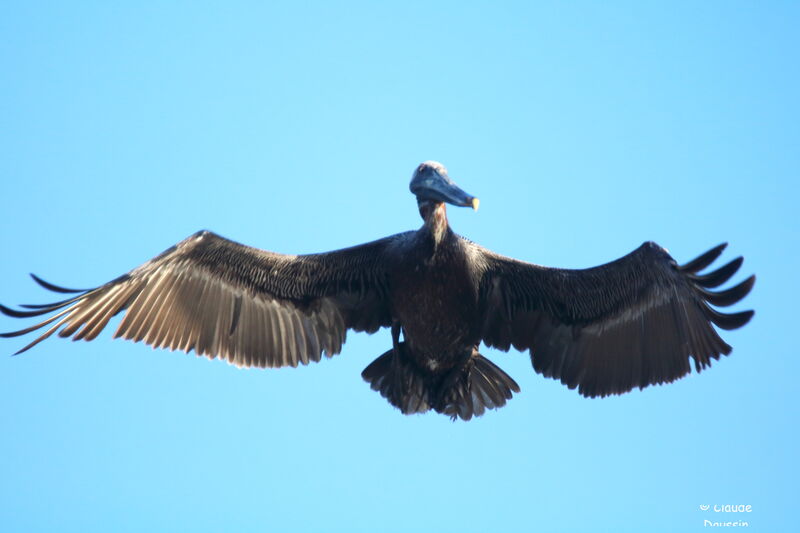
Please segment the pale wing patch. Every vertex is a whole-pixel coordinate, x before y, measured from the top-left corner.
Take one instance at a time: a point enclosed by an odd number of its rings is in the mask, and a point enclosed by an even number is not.
[[[133,281],[138,290],[114,336],[146,343],[154,347],[196,353],[213,359],[219,357],[239,367],[271,367],[294,366],[320,360],[322,353],[331,356],[339,352],[345,339],[345,326],[340,311],[325,297],[304,310],[291,301],[272,298],[237,287],[201,271],[192,271],[181,265],[170,264],[159,268],[147,276]],[[122,303],[116,294],[128,294],[135,291],[114,287],[78,313],[77,320],[90,315],[92,310],[102,308],[111,311]],[[109,305],[108,300],[113,298],[117,305]]]

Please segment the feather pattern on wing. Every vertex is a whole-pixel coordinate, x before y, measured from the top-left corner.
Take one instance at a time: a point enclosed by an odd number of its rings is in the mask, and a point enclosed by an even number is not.
[[[13,317],[25,318],[56,313],[34,326],[1,335],[10,338],[47,327],[42,334],[17,353],[22,353],[58,331],[58,336],[89,340],[96,338],[112,317],[126,311],[114,336],[173,350],[192,351],[210,358],[220,357],[238,366],[274,367],[295,366],[339,353],[348,329],[372,332],[391,323],[387,302],[386,273],[383,262],[392,243],[406,237],[401,234],[362,245],[327,253],[298,256],[278,254],[245,246],[202,230],[125,275],[94,289],[83,291],[62,288],[32,276],[43,288],[62,293],[77,293],[71,298],[47,305],[26,305],[24,311],[0,306],[0,312]]]
[[[728,330],[741,327],[749,321],[754,312],[721,313],[710,306],[729,306],[741,300],[753,287],[755,275],[731,288],[717,292],[709,291],[731,279],[743,261],[738,258],[710,273],[698,274],[719,257],[726,245],[719,246],[680,267],[663,248],[649,241],[627,256],[602,266],[583,270],[554,269],[526,263],[498,255],[474,245],[484,260],[481,290],[484,320],[481,336],[487,345],[507,350],[512,346],[520,350],[530,350],[533,367],[540,374],[557,379],[588,397],[625,393],[633,388],[674,381],[690,372],[690,357],[698,372],[710,365],[711,360],[730,353],[731,347],[722,340],[712,325]]]

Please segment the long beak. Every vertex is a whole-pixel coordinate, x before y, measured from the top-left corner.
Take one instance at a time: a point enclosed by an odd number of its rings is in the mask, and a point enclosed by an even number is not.
[[[420,200],[430,200],[444,202],[457,206],[466,207],[471,207],[477,211],[479,204],[479,199],[467,193],[460,188],[448,177],[435,172],[430,178],[414,185],[411,190]]]

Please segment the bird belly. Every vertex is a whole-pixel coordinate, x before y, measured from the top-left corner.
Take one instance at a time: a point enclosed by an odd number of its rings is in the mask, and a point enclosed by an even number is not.
[[[460,363],[471,354],[472,347],[480,341],[474,337],[477,309],[477,297],[467,280],[456,272],[425,269],[406,271],[394,286],[393,303],[393,316],[400,323],[409,354],[418,366],[432,372],[445,372]]]

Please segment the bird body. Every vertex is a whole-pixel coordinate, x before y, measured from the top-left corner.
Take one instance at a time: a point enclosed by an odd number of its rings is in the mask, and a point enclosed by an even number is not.
[[[393,320],[402,325],[405,340],[417,365],[433,372],[441,372],[451,368],[475,345],[481,341],[478,332],[479,320],[477,285],[470,267],[462,240],[450,231],[440,246],[434,248],[424,228],[409,241],[408,251],[391,264],[389,278]]]
[[[498,255],[454,233],[447,222],[445,203],[476,208],[479,202],[454,184],[441,164],[427,161],[417,167],[410,185],[424,223],[420,229],[328,253],[292,256],[247,247],[206,231],[198,232],[126,274],[91,290],[65,289],[33,277],[44,288],[74,296],[52,304],[23,306],[21,311],[0,305],[0,312],[16,318],[47,317],[36,325],[1,336],[13,337],[44,329],[22,352],[54,334],[92,341],[115,315],[125,312],[115,336],[166,348],[223,358],[238,366],[274,367],[303,365],[340,352],[348,330],[374,332],[383,327],[391,328],[393,346],[364,369],[362,376],[372,387],[406,415],[431,410],[466,420],[503,405],[520,389],[511,377],[478,352],[480,343],[503,350],[529,350],[534,370],[592,398],[677,380],[691,371],[690,360],[698,372],[732,349],[713,328],[735,329],[750,321],[753,311],[725,314],[713,309],[738,303],[753,288],[755,276],[723,291],[710,291],[728,281],[742,265],[741,257],[709,273],[699,274],[723,252],[722,244],[680,267],[662,247],[648,242],[630,254],[606,265],[582,270],[548,268]]]

